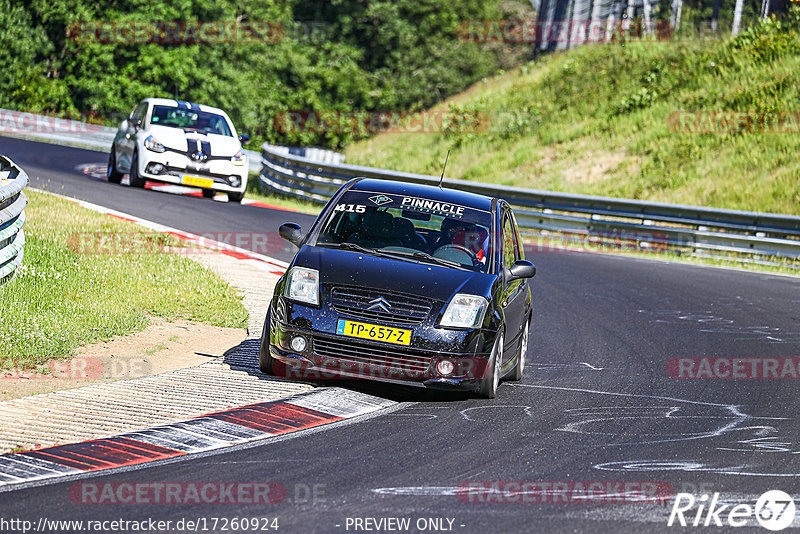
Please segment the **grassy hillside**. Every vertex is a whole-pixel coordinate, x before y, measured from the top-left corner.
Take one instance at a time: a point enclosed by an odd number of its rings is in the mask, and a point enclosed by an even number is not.
[[[726,133],[682,133],[669,126],[677,111],[749,111],[756,121],[743,129],[759,130],[761,120],[777,112],[800,112],[800,10],[796,9],[783,21],[770,20],[728,40],[594,45],[546,57],[499,76],[478,83],[438,108],[459,111],[486,111],[492,123],[486,132],[437,134],[384,134],[348,147],[347,162],[438,175],[447,148],[452,150],[446,174],[451,177],[535,188],[733,208],[800,214],[800,124],[780,120],[785,133],[762,133],[732,130]]]

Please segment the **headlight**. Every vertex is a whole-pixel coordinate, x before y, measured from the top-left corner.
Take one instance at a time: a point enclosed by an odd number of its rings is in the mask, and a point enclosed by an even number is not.
[[[145,139],[144,144],[145,148],[149,150],[154,152],[161,153],[165,152],[165,147],[152,136],[149,136]]]
[[[484,316],[488,307],[488,303],[486,299],[480,296],[464,294],[456,294],[448,305],[441,322],[441,326],[446,327],[456,327],[473,328],[478,327],[482,324]]]
[[[319,274],[317,270],[300,267],[294,267],[289,271],[284,295],[291,299],[316,305],[319,305]]]
[[[244,150],[239,150],[231,159],[232,163],[235,165],[243,165],[246,163],[247,157],[243,151]]]

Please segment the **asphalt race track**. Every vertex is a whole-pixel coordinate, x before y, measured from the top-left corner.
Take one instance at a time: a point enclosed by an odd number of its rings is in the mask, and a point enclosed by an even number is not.
[[[256,234],[267,238],[268,244],[255,251],[289,262],[296,249],[278,237],[277,228],[284,222],[292,220],[308,227],[315,217],[304,214],[231,204],[193,197],[165,194],[110,183],[79,171],[79,167],[89,164],[107,165],[107,155],[99,152],[4,137],[0,137],[0,153],[9,156],[27,172],[31,181],[31,186],[87,201],[181,230],[201,235],[211,235],[219,240],[226,239],[234,240],[237,236],[227,236],[228,232],[240,232],[240,242],[246,249],[248,242],[261,243],[251,235]]]
[[[326,427],[223,452],[82,479],[0,493],[0,517],[94,520],[206,520],[206,532],[225,531],[211,518],[277,518],[278,532],[363,532],[379,524],[365,519],[410,518],[410,531],[501,532],[641,532],[686,530],[667,524],[673,502],[645,502],[619,497],[619,483],[643,483],[697,496],[719,494],[719,504],[727,505],[722,521],[735,503],[753,505],[766,490],[782,490],[796,497],[800,490],[799,381],[791,379],[675,379],[668,376],[668,362],[674,358],[800,358],[800,279],[597,254],[548,252],[532,255],[539,271],[533,282],[536,309],[524,381],[503,384],[494,401],[371,384],[349,385],[361,391],[402,402],[397,408],[366,420]],[[276,232],[280,223],[292,219],[307,227],[309,216],[111,185],[74,170],[83,163],[105,163],[105,155],[96,152],[0,138],[0,151],[27,170],[33,186],[65,194],[191,232]],[[286,488],[286,497],[275,504],[88,504],[75,496],[80,483],[109,483],[276,482]],[[570,498],[544,503],[522,498],[515,483],[558,483],[573,490]],[[606,480],[609,490],[581,499],[574,484]],[[492,484],[508,490],[498,495],[468,490]],[[764,531],[752,517],[744,530]],[[690,523],[698,510],[695,505],[685,516]],[[382,522],[384,532],[396,524]],[[728,525],[708,530],[730,531]]]

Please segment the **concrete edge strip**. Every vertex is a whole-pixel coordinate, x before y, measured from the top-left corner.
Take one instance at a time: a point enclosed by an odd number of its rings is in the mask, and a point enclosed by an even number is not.
[[[34,188],[27,189],[39,193],[51,195],[77,204],[87,209],[140,225],[146,228],[162,233],[166,233],[203,248],[215,250],[239,260],[245,260],[262,269],[272,274],[282,275],[285,271],[289,264],[274,258],[231,245],[186,232],[125,213],[95,204],[56,193]]]
[[[327,387],[301,393],[285,398],[233,408],[174,423],[104,438],[28,451],[0,455],[0,491],[11,486],[49,479],[132,466],[235,446],[263,439],[297,432],[364,415],[394,406],[396,402],[366,394],[334,387]]]

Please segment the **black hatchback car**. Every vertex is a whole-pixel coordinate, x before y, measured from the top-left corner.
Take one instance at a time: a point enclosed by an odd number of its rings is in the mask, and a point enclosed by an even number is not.
[[[278,282],[268,312],[260,348],[260,370],[266,374],[304,379],[361,378],[420,385],[432,388],[469,390],[493,399],[501,379],[520,380],[524,370],[532,311],[532,297],[529,280],[536,274],[535,266],[526,260],[512,208],[503,200],[450,189],[389,181],[358,178],[345,184],[331,199],[306,234],[294,222],[281,225],[280,235],[300,248],[287,271]]]

